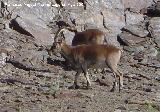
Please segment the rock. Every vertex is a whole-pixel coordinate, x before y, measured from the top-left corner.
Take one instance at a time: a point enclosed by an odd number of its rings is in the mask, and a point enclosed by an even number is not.
[[[143,37],[147,36],[149,32],[141,25],[133,24],[135,25],[128,25],[123,28],[123,30],[124,30],[131,33],[132,34],[137,35],[135,36]]]
[[[99,13],[95,12],[91,13],[90,11],[86,11],[84,12],[79,14],[79,15],[76,19],[75,17],[75,21],[76,25],[83,26],[85,24],[91,24],[98,27],[103,27],[103,16]]]
[[[154,40],[158,47],[160,47],[160,36],[159,38],[160,32],[159,28],[160,26],[160,17],[153,17],[149,22],[149,24],[148,29],[151,35],[155,40]]]
[[[145,55],[149,57],[155,57],[159,54],[158,53],[157,49],[151,46],[152,47],[150,47],[146,50],[145,51]]]
[[[132,53],[133,52],[138,53],[144,51],[144,46],[139,46],[135,45],[137,46],[124,46],[124,48],[123,49],[128,52]]]
[[[137,24],[145,20],[144,19],[144,18],[142,14],[130,12],[131,11],[125,11],[126,23],[128,25],[133,24]]]
[[[105,40],[107,44],[111,44],[116,46],[119,47],[120,47],[120,44],[117,40],[117,35],[116,35],[112,33],[110,34],[106,34]]]
[[[133,59],[135,60],[138,60],[140,62],[145,58],[144,53],[140,52],[138,53],[134,53],[133,57],[134,55]]]
[[[155,38],[154,42],[156,43],[157,47],[159,47],[160,49],[160,38]]]
[[[147,65],[148,67],[152,67],[157,69],[160,68],[160,60],[159,62],[156,58],[152,57],[148,57],[148,59],[145,55],[145,58],[143,60],[147,59],[145,60],[147,61],[141,61],[140,64]]]
[[[3,112],[16,112],[17,111],[15,107],[9,107],[11,106],[6,107],[8,106],[2,106],[1,104],[0,111]]]
[[[160,17],[153,17],[149,22],[149,24],[148,29],[150,33],[153,38],[158,38],[160,33],[159,29],[160,21]]]
[[[127,45],[130,46],[130,45],[134,45],[141,42],[145,40],[145,39],[131,34],[127,32],[122,32],[119,36],[122,41]]]
[[[114,112],[121,112],[123,111],[119,109],[115,109]]]
[[[147,8],[147,15],[153,17],[158,17],[160,14],[160,1],[156,1],[158,2],[152,5]]]
[[[93,0],[95,1],[91,0],[87,0],[89,4],[86,4],[88,8],[90,8],[94,7],[96,12],[97,11],[98,11],[103,8],[106,9],[110,9],[114,10],[115,9],[124,10],[124,8],[123,1],[121,0],[113,0],[115,1],[107,0]]]
[[[104,10],[103,9],[102,14],[104,18],[103,22],[104,20],[104,26],[110,30],[110,33],[114,33],[116,35],[122,32],[120,31],[122,30],[119,30],[125,26],[125,20],[124,13],[122,11],[114,10]]]
[[[17,17],[17,18],[12,20],[10,26],[15,30],[23,34],[25,34],[31,36],[31,39],[35,40],[36,44],[41,45],[50,45],[52,44],[54,39],[52,39],[50,32],[47,28],[44,28],[45,24],[43,27],[35,23],[37,22],[34,21],[39,21],[39,24],[43,23],[42,21],[36,18],[34,18],[34,16],[31,17],[32,19],[33,20],[21,17]]]
[[[50,89],[50,86],[46,85],[42,85],[42,84],[38,87],[38,91],[45,93],[49,93]]]
[[[127,8],[131,8],[137,10],[139,12],[141,9],[146,8],[150,6],[154,3],[153,0],[128,0],[130,1],[126,0],[122,0],[124,5],[125,10]]]
[[[159,15],[160,13],[160,1],[157,1],[156,5],[155,3],[155,10]]]
[[[136,46],[135,48],[135,52],[140,52],[144,51],[144,46]]]
[[[73,32],[71,32],[67,30],[66,29],[63,33],[65,38],[65,40],[68,45],[72,45],[72,41],[75,35],[75,33]]]
[[[0,68],[4,67],[6,64],[6,62],[7,54],[3,52],[0,52]]]
[[[39,18],[41,20],[45,22],[43,23],[51,21],[53,17],[54,17],[57,12],[57,8],[55,7],[51,7],[51,1],[49,0],[32,1],[28,0],[23,1],[11,0],[4,0],[2,1],[6,4],[8,4],[8,9],[11,13],[12,10],[13,12],[12,18],[16,18],[17,14],[18,15],[25,18],[25,17],[29,17],[36,16],[37,20]],[[14,4],[20,5],[15,7],[17,8],[15,8]],[[53,4],[57,4],[55,3],[57,2],[53,1],[52,0]],[[40,23],[39,25],[44,25]]]
[[[5,25],[1,23],[0,24],[0,30],[4,29],[5,27]]]
[[[160,81],[160,77],[155,77],[154,79],[158,81]]]

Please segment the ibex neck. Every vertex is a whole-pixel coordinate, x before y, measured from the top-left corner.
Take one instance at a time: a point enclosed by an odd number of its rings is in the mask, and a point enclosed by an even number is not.
[[[70,46],[66,44],[65,43],[62,47],[62,54],[66,56],[70,56],[71,54],[71,46]]]

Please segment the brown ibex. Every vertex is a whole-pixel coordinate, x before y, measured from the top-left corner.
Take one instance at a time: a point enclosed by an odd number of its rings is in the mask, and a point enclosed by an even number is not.
[[[58,41],[59,37],[60,39],[62,38],[58,36],[60,33],[67,29],[68,30],[76,33],[75,34],[75,35],[72,41],[72,46],[75,46],[85,44],[104,44],[105,38],[105,33],[98,29],[88,29],[84,31],[80,32],[77,32],[77,29],[74,27],[69,27],[65,26],[65,27],[60,28],[56,33],[54,40],[55,42]],[[67,58],[66,61],[68,61]],[[63,57],[65,58],[64,55]],[[97,71],[96,69],[95,71]]]
[[[91,85],[91,81],[90,83],[88,72],[87,73],[88,68],[104,68],[108,67],[113,71],[115,78],[115,85],[117,85],[116,76],[120,77],[119,78],[119,90],[121,90],[123,86],[123,74],[119,72],[118,68],[117,70],[117,65],[120,59],[121,55],[121,50],[118,48],[112,45],[100,45],[96,44],[86,45],[85,44],[76,46],[71,46],[66,44],[63,40],[59,40],[59,41],[53,43],[53,45],[50,50],[49,53],[50,54],[55,54],[59,52],[60,53],[74,66],[77,73],[76,73],[73,87],[76,88],[78,87],[77,82],[77,80],[80,74],[83,72],[85,77],[87,81],[87,87],[88,89]]]
[[[84,31],[80,32],[76,32],[78,31],[74,28],[72,27],[63,27],[59,29],[56,34],[54,39],[55,39],[56,42],[58,38],[59,40],[58,36],[60,33],[67,29],[73,32],[75,32],[75,35],[72,41],[72,46],[75,46],[83,44],[103,44],[105,39],[105,33],[98,29],[88,29]]]

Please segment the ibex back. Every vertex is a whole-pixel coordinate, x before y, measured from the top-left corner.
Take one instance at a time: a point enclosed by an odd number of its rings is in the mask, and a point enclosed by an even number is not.
[[[88,29],[84,31],[80,32],[76,32],[78,31],[74,28],[70,27],[63,27],[61,28],[57,31],[57,32],[55,36],[55,40],[56,42],[58,38],[59,39],[58,35],[63,31],[67,29],[71,31],[75,32],[75,35],[72,41],[72,46],[74,46],[84,44],[103,44],[105,39],[105,33],[98,29]],[[61,40],[61,37],[60,38]]]

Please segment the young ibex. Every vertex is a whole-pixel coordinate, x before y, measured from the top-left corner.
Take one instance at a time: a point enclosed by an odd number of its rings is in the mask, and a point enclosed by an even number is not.
[[[77,80],[80,74],[81,73],[83,72],[85,77],[87,81],[87,87],[88,89],[91,85],[91,81],[90,83],[88,72],[87,73],[88,68],[103,68],[108,67],[113,71],[115,78],[115,85],[117,85],[116,76],[120,77],[119,78],[119,90],[121,90],[123,86],[123,74],[118,71],[117,66],[121,56],[121,50],[118,48],[112,45],[100,45],[94,44],[88,45],[82,44],[84,45],[72,46],[68,45],[62,40],[60,40],[62,41],[54,42],[52,47],[50,50],[49,54],[55,54],[59,52],[60,53],[73,65],[74,65],[75,69],[77,73],[76,73],[73,87],[76,88],[78,87],[77,82]]]
[[[75,32],[75,35],[72,41],[72,46],[75,46],[83,44],[103,44],[105,39],[105,33],[101,31],[98,29],[88,29],[84,31],[80,32],[76,32],[78,31],[74,28],[72,27],[63,27],[59,29],[56,34],[54,39],[55,39],[56,42],[58,38],[59,40],[58,36],[60,33],[67,29],[71,31]]]

